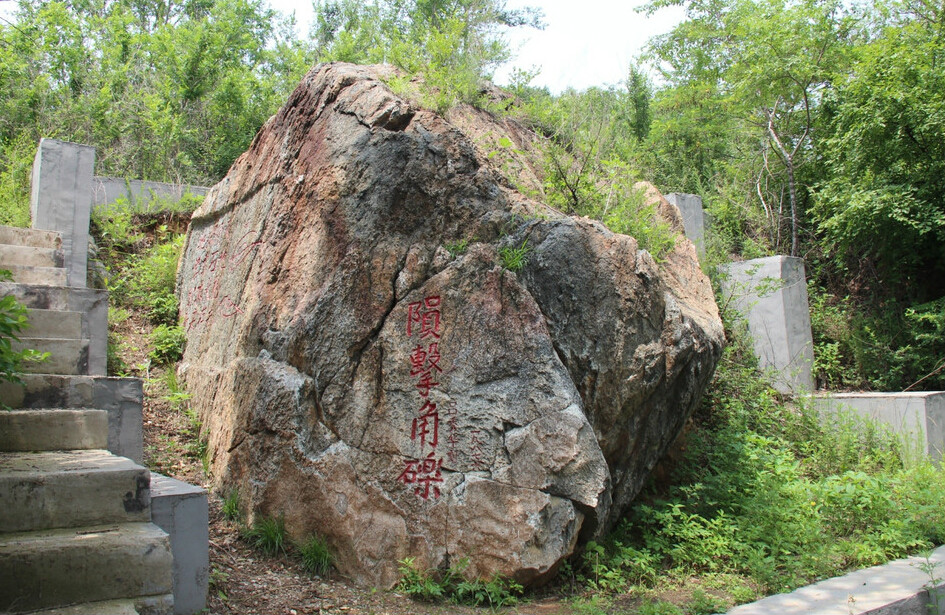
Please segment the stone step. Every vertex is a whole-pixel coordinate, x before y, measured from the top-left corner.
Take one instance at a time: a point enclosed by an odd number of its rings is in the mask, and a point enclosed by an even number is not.
[[[171,570],[172,558],[167,534],[149,522],[118,525],[0,534],[0,611],[9,610],[25,611],[68,606],[82,603],[149,596],[164,596],[172,592]]]
[[[97,409],[26,409],[24,410],[0,410],[0,451],[13,452],[36,451],[104,449],[108,442],[108,412]]]
[[[49,356],[44,362],[25,362],[20,366],[24,372],[66,375],[78,375],[88,373],[90,340],[86,339],[60,338],[37,338],[24,336],[11,344],[15,351],[20,351],[28,348],[40,352],[48,352]]]
[[[34,309],[28,311],[28,319],[31,326],[23,333],[31,338],[42,338],[46,339],[65,338],[78,339],[82,337],[82,313],[74,311]]]
[[[4,265],[3,268],[11,271],[13,278],[13,282],[23,284],[31,284],[51,286],[67,286],[67,273],[65,269],[60,267],[39,267],[16,265]]]
[[[0,244],[0,268],[7,268],[11,265],[38,267],[63,267],[63,251],[52,248],[40,248],[29,246]]]
[[[0,402],[11,408],[33,409],[54,408],[85,409],[98,409],[108,412],[108,450],[118,455],[127,457],[139,463],[143,460],[142,438],[142,409],[143,395],[142,380],[135,378],[39,374],[22,374],[20,383],[0,382]]]
[[[74,311],[82,314],[82,339],[89,339],[88,370],[80,373],[105,376],[107,371],[107,324],[108,298],[106,290],[81,288],[0,282],[0,296],[11,295],[30,309],[38,309],[68,311]]]
[[[33,611],[33,615],[174,615],[173,595],[147,597],[138,599],[116,600],[82,604],[39,611]]]
[[[61,249],[62,241],[60,232],[18,227],[0,226],[0,244],[28,246],[44,248]]]
[[[21,532],[47,529],[102,525],[114,523],[146,522],[151,520],[149,471],[126,458],[116,456],[104,450],[72,450],[16,453],[0,453],[0,508],[4,513],[0,518],[0,532]]]

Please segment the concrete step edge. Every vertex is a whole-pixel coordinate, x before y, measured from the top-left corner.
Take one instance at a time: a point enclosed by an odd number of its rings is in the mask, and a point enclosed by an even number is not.
[[[95,409],[14,409],[12,410],[0,410],[0,450],[11,452],[55,450],[74,450],[103,449],[108,446],[109,417],[107,411]]]
[[[0,244],[13,245],[27,245],[35,247],[43,247],[47,248],[60,249],[62,244],[61,234],[57,231],[53,231],[29,228],[6,226],[0,225]]]
[[[50,354],[44,361],[24,363],[21,368],[23,372],[68,375],[76,375],[88,373],[89,356],[91,340],[84,338],[36,338],[23,336],[16,342],[12,342],[13,349],[18,351],[28,349]]]
[[[0,453],[0,502],[3,502],[4,513],[0,518],[0,532],[7,533],[49,529],[100,525],[114,523],[145,522],[151,520],[150,474],[147,469],[126,458],[117,456],[104,449]]]
[[[18,245],[0,244],[0,268],[5,268],[6,265],[12,265],[42,267],[63,267],[63,254],[61,249]]]
[[[9,270],[12,274],[14,283],[50,286],[66,286],[67,282],[67,272],[65,268],[61,267],[42,267],[18,265],[4,264],[1,268]]]
[[[172,557],[167,534],[151,523],[127,523],[111,525],[0,534],[0,612],[16,607],[22,611],[49,609],[82,603],[151,596],[161,596],[172,593]]]

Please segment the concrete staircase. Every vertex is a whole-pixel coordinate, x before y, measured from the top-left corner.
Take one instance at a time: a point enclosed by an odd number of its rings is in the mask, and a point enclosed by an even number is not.
[[[0,284],[2,294],[15,296],[28,307],[31,326],[18,345],[51,353],[48,361],[28,366],[21,385],[5,383],[0,388],[0,401],[10,408],[0,412],[0,612],[174,614],[173,559],[169,535],[151,522],[151,477],[149,471],[128,457],[116,455],[110,448],[140,459],[140,431],[121,426],[122,420],[140,425],[140,383],[105,377],[103,344],[93,341],[93,333],[103,334],[101,324],[108,303],[104,291],[67,286],[59,233],[0,227],[0,268],[11,270],[15,281]],[[137,401],[137,416],[122,416],[121,408]]]

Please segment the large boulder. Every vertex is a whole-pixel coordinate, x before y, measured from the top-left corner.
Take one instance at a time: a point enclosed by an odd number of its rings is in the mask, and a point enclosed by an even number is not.
[[[692,245],[682,237],[659,265],[633,238],[612,233],[596,222],[561,215],[515,192],[457,125],[398,98],[381,80],[392,69],[328,63],[314,68],[193,216],[180,269],[178,290],[187,343],[181,371],[209,438],[212,474],[220,490],[238,489],[249,515],[282,516],[292,537],[320,534],[329,540],[340,570],[365,585],[390,586],[398,579],[398,561],[410,556],[421,567],[446,567],[468,558],[470,575],[505,574],[527,584],[545,580],[579,544],[613,527],[695,407],[720,355],[723,333],[709,283],[701,272]],[[515,272],[508,258],[516,247],[528,260]],[[678,225],[673,207],[661,200],[662,212]]]

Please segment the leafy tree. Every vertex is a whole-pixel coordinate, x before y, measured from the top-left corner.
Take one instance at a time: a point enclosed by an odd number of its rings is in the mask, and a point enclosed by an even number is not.
[[[825,154],[828,172],[819,189],[814,218],[832,253],[856,274],[874,272],[875,282],[893,286],[893,294],[921,302],[945,295],[945,101],[945,41],[943,11],[928,4],[917,2],[900,6],[899,23],[888,27],[876,41],[858,48],[852,72],[837,87],[828,100],[829,115]]]
[[[330,0],[316,4],[316,18],[312,36],[318,42],[321,60],[339,60],[361,63],[391,63],[412,74],[421,74],[429,87],[439,90],[436,106],[442,111],[458,101],[474,102],[479,98],[480,80],[491,77],[493,70],[510,57],[508,47],[501,35],[503,29],[522,26],[543,27],[540,12],[532,8],[511,10],[506,8],[504,0],[377,0],[367,3],[350,0]]]
[[[668,34],[653,40],[649,54],[671,86],[658,96],[658,115],[654,122],[654,137],[665,141],[661,155],[668,149],[695,169],[695,178],[669,166],[670,183],[681,183],[685,189],[698,188],[702,194],[714,191],[736,176],[743,194],[752,194],[768,220],[773,247],[780,247],[782,223],[788,222],[791,254],[798,255],[803,202],[801,166],[816,160],[815,126],[820,99],[845,64],[845,57],[856,32],[853,19],[836,0],[695,0],[685,3],[689,19]],[[647,7],[652,11],[668,3],[658,0]]]
[[[0,25],[0,83],[7,94],[0,103],[0,144],[7,148],[19,139],[59,138],[95,145],[101,173],[158,180],[211,183],[220,178],[238,154],[245,150],[258,128],[279,106],[310,64],[314,54],[309,47],[293,39],[292,24],[258,0],[166,0],[161,2],[89,0],[62,1],[20,0],[14,25]]]

